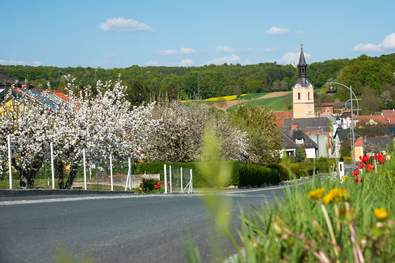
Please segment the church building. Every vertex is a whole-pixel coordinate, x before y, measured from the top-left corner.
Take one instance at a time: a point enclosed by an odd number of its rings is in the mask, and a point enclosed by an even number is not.
[[[327,157],[331,157],[333,154],[331,132],[331,122],[328,117],[318,116],[315,111],[314,100],[314,89],[312,84],[308,81],[307,74],[307,65],[302,45],[299,60],[297,67],[298,69],[298,80],[292,89],[293,99],[293,107],[292,118],[286,119],[284,121],[284,126],[282,132],[282,154],[291,155],[295,155],[297,147],[302,147],[305,149],[307,158]]]
[[[298,79],[297,83],[293,87],[293,119],[300,118],[308,118],[315,117],[314,100],[314,90],[312,84],[308,82],[307,75],[307,65],[304,54],[302,45],[301,49],[299,61],[297,66],[298,68]]]

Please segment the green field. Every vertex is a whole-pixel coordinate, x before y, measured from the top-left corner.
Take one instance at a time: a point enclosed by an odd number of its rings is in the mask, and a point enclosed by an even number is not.
[[[292,94],[287,94],[289,95],[279,97],[260,99],[254,99],[249,102],[248,102],[230,107],[227,111],[229,112],[233,112],[237,110],[240,105],[244,105],[248,107],[266,106],[267,107],[274,111],[287,111],[292,109]]]
[[[246,94],[243,94],[239,96],[239,99],[242,100],[249,100],[256,99],[263,96],[267,94],[268,93],[250,93]]]

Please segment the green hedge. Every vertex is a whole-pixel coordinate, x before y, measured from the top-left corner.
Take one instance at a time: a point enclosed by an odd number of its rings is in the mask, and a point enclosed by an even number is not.
[[[314,172],[314,168],[316,173],[328,173],[331,167],[335,165],[336,160],[334,159],[323,158],[319,158],[314,160],[312,159],[305,160],[304,162],[296,162],[288,163],[287,166],[292,174],[289,178],[292,179],[292,177],[297,178],[309,176],[312,176]]]
[[[237,164],[238,182],[238,186],[252,186],[271,185],[278,184],[281,180],[282,176],[280,174],[280,169],[275,166],[265,166],[253,164],[249,164],[240,163]]]
[[[237,162],[231,162],[232,168],[232,175],[228,185],[247,186],[274,185],[272,184],[277,184],[283,180],[287,180],[290,176],[289,171],[280,165],[274,165],[266,166],[254,164],[249,164]],[[202,176],[197,168],[198,162],[179,163],[166,163],[168,166],[171,165],[173,174],[178,176],[180,167],[183,167],[185,177],[190,169],[193,169],[193,182],[195,187],[206,187],[209,185]],[[159,173],[163,181],[163,162],[157,162],[155,163],[138,163],[133,165],[133,174],[150,173]]]

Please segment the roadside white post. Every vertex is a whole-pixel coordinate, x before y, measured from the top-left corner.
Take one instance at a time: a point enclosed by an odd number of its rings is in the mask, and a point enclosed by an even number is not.
[[[50,145],[50,149],[51,161],[51,175],[52,185],[52,189],[55,189],[55,179],[54,162],[54,155],[53,144],[51,141]]]
[[[131,189],[131,157],[128,157],[128,171],[125,187],[125,191],[127,191],[127,189]]]
[[[183,169],[181,166],[180,171],[180,185],[181,193],[185,192],[184,191],[183,188]]]
[[[169,187],[170,193],[174,192],[172,190],[172,167],[173,166],[169,165]]]
[[[113,191],[113,172],[112,159],[112,155],[111,153],[109,157],[110,165],[110,177],[111,191]]]
[[[7,136],[8,152],[8,161],[9,177],[9,189],[12,189],[13,185],[12,187],[12,167],[11,160],[12,162],[11,145],[11,139],[10,135]]]
[[[190,193],[194,192],[193,191],[193,173],[191,168],[190,170]]]
[[[83,158],[83,167],[84,183],[84,190],[87,190],[87,178],[86,163],[86,153],[85,149],[82,150]]]
[[[165,194],[168,192],[167,189],[168,191],[167,186],[167,167],[165,163],[164,166],[164,192]]]

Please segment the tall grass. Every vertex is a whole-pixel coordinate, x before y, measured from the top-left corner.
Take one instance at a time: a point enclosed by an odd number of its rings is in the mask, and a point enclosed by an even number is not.
[[[257,211],[252,214],[242,215],[242,229],[240,235],[242,242],[242,247],[236,261],[247,262],[395,262],[395,236],[393,219],[395,210],[395,161],[390,161],[382,166],[378,166],[377,171],[363,174],[363,182],[358,184],[350,177],[343,183],[336,179],[329,179],[321,182],[317,179],[303,186],[295,186],[287,189],[284,198],[278,201],[272,206],[264,211]],[[324,202],[330,200],[321,198],[333,189],[341,189],[346,195],[334,199],[328,203]],[[313,191],[318,189],[317,193],[321,192],[321,196],[315,196]]]

